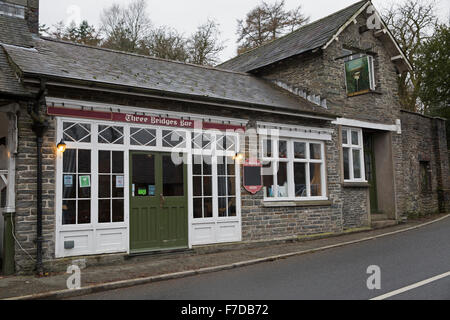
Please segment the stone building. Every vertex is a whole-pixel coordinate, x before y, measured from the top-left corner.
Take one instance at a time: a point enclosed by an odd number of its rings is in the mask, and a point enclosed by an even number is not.
[[[410,215],[449,211],[449,169],[444,120],[401,111],[397,89],[397,76],[412,67],[386,26],[377,20],[370,1],[362,1],[302,28],[282,38],[239,56],[214,68],[199,66],[48,39],[38,35],[39,1],[0,0],[0,131],[4,142],[0,147],[3,220],[1,226],[3,272],[7,274],[58,270],[66,267],[74,257],[85,257],[89,263],[121,262],[126,256],[224,243],[279,239],[322,233],[339,233],[345,230],[370,226],[380,221],[400,222]]]

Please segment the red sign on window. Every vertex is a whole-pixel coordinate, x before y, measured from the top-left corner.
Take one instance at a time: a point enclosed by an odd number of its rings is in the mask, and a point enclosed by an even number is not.
[[[252,194],[256,194],[263,188],[262,177],[262,165],[259,161],[255,161],[251,162],[247,160],[243,167],[244,177],[244,186],[245,190],[246,190]]]

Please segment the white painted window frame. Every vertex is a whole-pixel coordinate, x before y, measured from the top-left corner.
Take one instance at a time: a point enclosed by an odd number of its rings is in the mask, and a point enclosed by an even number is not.
[[[344,178],[344,182],[363,182],[363,183],[367,182],[365,175],[365,165],[364,150],[363,131],[361,128],[347,127],[342,127],[342,136],[346,131],[347,137],[347,144],[344,144],[344,141],[342,139],[342,159],[343,167],[345,170],[344,155],[344,148],[349,148],[349,170],[350,178],[346,179]],[[353,150],[357,150],[360,152],[361,162],[361,178],[354,178],[353,155]],[[358,145],[353,145],[351,137],[352,131],[358,133]],[[342,175],[344,176],[344,170]]]
[[[272,163],[271,169],[273,170],[273,183],[275,187],[274,193],[278,195],[278,176],[277,178],[278,166],[272,164],[282,162],[287,162],[288,192],[288,197],[267,197],[264,193],[264,202],[287,202],[292,201],[296,202],[315,201],[324,201],[328,200],[327,191],[327,182],[325,152],[325,141],[302,139],[286,137],[273,137],[260,135],[259,141],[260,143],[260,152],[263,165],[270,163]],[[307,197],[295,197],[294,163],[306,163],[306,175]],[[315,197],[311,196],[310,164],[321,164],[321,174],[322,196]],[[294,155],[294,142],[305,143],[306,145],[306,155],[305,159],[296,159]],[[310,144],[316,144],[321,146],[321,159],[310,159]],[[287,141],[287,159],[279,158],[279,157],[279,141]],[[265,157],[264,152],[264,140],[272,140],[272,157]]]

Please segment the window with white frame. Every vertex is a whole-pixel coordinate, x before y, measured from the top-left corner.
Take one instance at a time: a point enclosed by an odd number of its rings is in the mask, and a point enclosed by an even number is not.
[[[342,128],[342,137],[343,155],[344,177],[344,181],[349,182],[365,182],[364,154],[363,143],[363,134],[362,129],[352,128]]]
[[[261,147],[263,166],[263,188],[265,200],[317,200],[326,199],[326,172],[324,156],[325,151],[323,142],[317,141],[318,142],[295,139],[274,139],[263,137],[261,140]]]
[[[67,149],[63,156],[63,169],[62,212],[62,224],[64,225],[91,224],[91,150],[77,149]]]

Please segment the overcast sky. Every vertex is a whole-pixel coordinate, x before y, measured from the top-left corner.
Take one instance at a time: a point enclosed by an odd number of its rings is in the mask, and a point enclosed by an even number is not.
[[[212,18],[219,22],[222,33],[221,38],[226,41],[226,47],[221,56],[221,60],[224,61],[236,55],[236,32],[237,24],[236,20],[244,18],[246,14],[260,2],[259,0],[147,0],[148,14],[154,26],[160,26],[165,25],[173,27],[186,35],[193,33],[197,26],[205,22],[208,18]],[[68,22],[74,19],[88,20],[90,24],[98,26],[102,10],[116,3],[126,5],[133,0],[40,0],[40,22],[50,27],[60,21]],[[286,6],[289,10],[301,4],[303,8],[304,13],[310,16],[312,21],[319,19],[354,3],[359,0],[286,0]],[[450,14],[450,0],[438,0],[440,16],[444,19]],[[374,0],[373,2],[378,9],[388,6],[393,0]],[[276,0],[267,0],[272,4]]]

